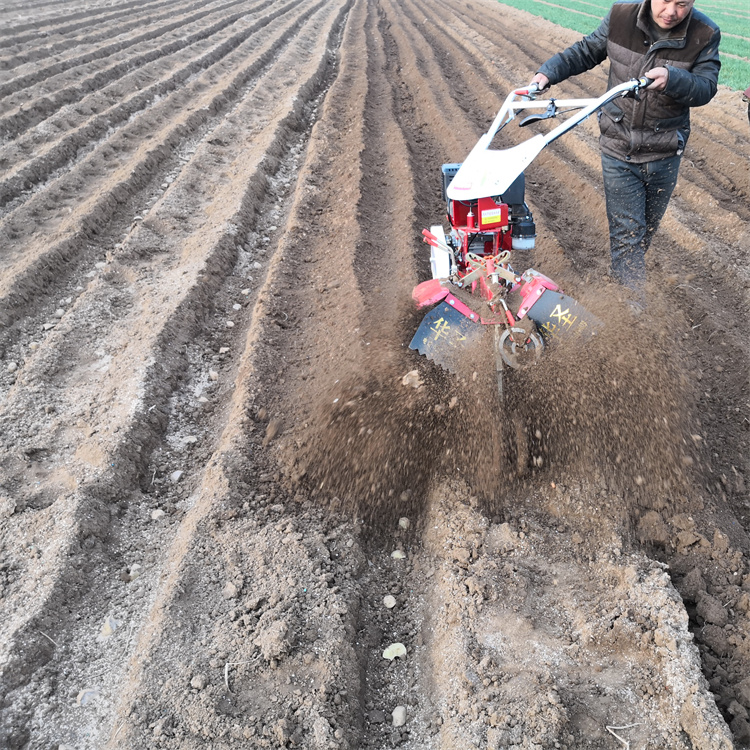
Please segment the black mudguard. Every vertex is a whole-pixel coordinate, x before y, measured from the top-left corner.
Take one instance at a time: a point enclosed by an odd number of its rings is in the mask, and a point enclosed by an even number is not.
[[[602,321],[595,316],[574,299],[558,291],[554,291],[547,289],[527,312],[526,317],[534,321],[546,345],[557,341],[571,338],[584,341],[597,333],[603,326]]]
[[[416,350],[449,371],[458,374],[461,367],[466,365],[465,355],[486,333],[486,326],[471,320],[448,304],[443,301],[430,311],[425,317],[416,332],[410,344],[410,349]]]

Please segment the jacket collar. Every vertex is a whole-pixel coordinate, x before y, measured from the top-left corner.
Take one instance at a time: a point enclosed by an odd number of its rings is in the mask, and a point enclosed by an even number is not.
[[[683,21],[667,33],[661,41],[685,41],[689,25],[692,18],[694,6]],[[644,0],[641,4],[637,18],[637,27],[645,33],[648,38],[651,38],[650,26],[651,18],[651,4],[650,0]]]

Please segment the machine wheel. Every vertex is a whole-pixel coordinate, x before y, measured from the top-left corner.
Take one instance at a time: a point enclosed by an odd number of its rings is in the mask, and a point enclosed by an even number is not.
[[[529,332],[522,327],[514,327],[504,330],[499,339],[498,348],[503,361],[511,368],[518,369],[537,363],[540,359],[543,347],[542,337],[535,331]]]

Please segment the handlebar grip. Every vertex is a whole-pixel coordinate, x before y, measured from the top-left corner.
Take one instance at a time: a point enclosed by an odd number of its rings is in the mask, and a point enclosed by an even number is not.
[[[655,79],[650,78],[646,76],[643,76],[638,79],[639,88],[644,89],[653,83]]]

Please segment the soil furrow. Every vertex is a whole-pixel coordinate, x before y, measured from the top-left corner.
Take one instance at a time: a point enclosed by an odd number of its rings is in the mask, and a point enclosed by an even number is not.
[[[91,10],[65,17],[61,20],[57,18],[53,21],[34,24],[30,27],[35,29],[34,33],[24,36],[16,33],[20,31],[27,30],[22,27],[12,27],[9,32],[14,34],[13,44],[22,44],[26,42],[38,42],[40,37],[44,38],[50,35],[65,35],[100,23],[107,24],[118,21],[123,15],[132,15],[133,8],[148,13],[152,8],[142,6],[163,6],[162,2],[149,3],[142,0],[123,4],[117,12],[106,15],[107,9]],[[73,24],[68,23],[76,17],[84,20]],[[61,23],[70,25],[56,25]]]
[[[284,711],[275,728],[272,715],[276,713],[273,672],[277,662],[285,659],[286,649],[278,650],[271,640],[261,640],[260,653],[243,636],[249,626],[261,634],[276,623],[296,624],[294,593],[291,600],[267,593],[287,590],[288,584],[284,578],[277,579],[274,570],[283,571],[285,566],[276,564],[272,556],[297,555],[298,564],[306,555],[300,536],[294,533],[295,520],[285,515],[283,497],[276,497],[273,507],[264,493],[248,492],[243,477],[257,487],[258,478],[248,469],[232,470],[230,456],[237,452],[255,454],[258,450],[243,437],[248,406],[252,403],[256,379],[255,349],[269,340],[263,330],[268,315],[257,315],[253,318],[257,321],[249,333],[244,365],[236,380],[238,386],[218,455],[211,463],[215,468],[208,472],[182,535],[181,543],[174,549],[172,562],[173,578],[163,588],[139,647],[146,658],[138,661],[144,665],[153,660],[163,664],[172,658],[164,649],[165,642],[174,640],[170,632],[181,618],[180,611],[187,603],[183,592],[194,590],[196,575],[212,589],[221,581],[210,575],[226,576],[221,566],[212,571],[205,566],[205,551],[227,533],[233,541],[232,566],[238,576],[236,585],[242,601],[256,601],[247,609],[236,609],[235,594],[225,598],[221,608],[234,608],[228,615],[235,625],[228,643],[226,631],[217,632],[219,648],[211,649],[207,641],[209,621],[192,624],[192,636],[199,645],[209,647],[191,664],[172,664],[170,671],[176,678],[159,689],[170,695],[176,688],[179,696],[181,679],[189,679],[196,669],[210,675],[209,682],[214,690],[221,688],[221,667],[231,660],[231,687],[222,700],[229,716],[242,709],[244,724],[232,729],[231,738],[237,739],[236,729],[249,739],[264,725],[280,734],[300,736],[286,707],[278,706]],[[306,627],[313,633],[318,628],[321,635],[320,645],[299,666],[286,701],[300,706],[292,693],[293,688],[307,685],[308,674],[327,693],[335,683],[338,697],[347,696],[347,680],[334,682],[324,673],[333,667],[333,662],[319,661],[338,643],[338,656],[333,674],[339,674],[339,659],[345,656],[347,648],[337,627],[324,629],[315,616],[319,608],[309,616]],[[162,734],[166,740],[190,746],[202,737],[212,737],[221,747],[222,710],[217,721],[196,724],[191,717],[191,704],[180,701]],[[116,739],[143,736],[153,710],[137,688],[122,699],[120,713],[123,725]],[[295,252],[295,243],[277,250],[280,257],[274,257],[266,289],[260,293],[256,307],[262,309],[270,304],[288,258],[283,255]],[[255,521],[249,526],[234,512],[225,516],[225,530],[214,525],[212,519],[218,507],[232,508],[243,501],[259,511]],[[310,568],[307,578],[301,579],[296,590],[301,591],[304,583],[306,600],[318,596],[318,587],[310,582],[321,573]],[[265,698],[249,696],[244,697],[248,672],[264,685]],[[256,576],[249,578],[244,574],[243,557],[253,562]],[[139,668],[137,685],[152,682],[150,673]],[[350,618],[346,601],[341,601],[342,627]],[[311,727],[321,706],[314,701]],[[261,569],[254,561],[261,552],[265,560]],[[279,546],[278,531],[286,532],[285,543]],[[303,543],[322,544],[312,534]],[[338,572],[336,578],[350,578],[349,573]],[[340,16],[330,31],[336,35]],[[326,537],[325,542],[336,539],[335,531]],[[356,684],[349,700],[356,701]],[[258,710],[266,715],[259,727],[261,719]],[[216,487],[227,488],[217,495]],[[261,551],[276,548],[270,555]],[[262,574],[266,565],[270,566],[267,574]],[[331,556],[332,561],[339,556],[338,552]],[[335,587],[329,596],[338,594]],[[306,517],[310,512],[303,508]]]
[[[172,305],[179,305],[171,315],[172,321],[163,326],[152,324],[154,344],[142,343],[136,346],[163,353],[169,351],[174,359],[174,368],[171,375],[168,369],[158,368],[158,377],[147,377],[143,387],[146,392],[143,398],[142,415],[150,414],[155,404],[162,416],[167,413],[164,395],[174,381],[174,376],[181,368],[180,341],[188,341],[191,337],[191,328],[201,320],[200,306],[215,298],[217,285],[232,265],[231,259],[234,255],[236,225],[242,226],[248,222],[242,215],[250,209],[250,217],[254,212],[258,197],[257,188],[244,195],[238,194],[233,184],[223,189],[228,196],[234,196],[233,200],[222,200],[221,193],[214,198],[228,216],[223,222],[217,211],[213,216],[218,222],[218,233],[212,244],[199,241],[196,250],[200,247],[200,252],[190,252],[183,247],[183,255],[191,276],[199,282],[191,285],[179,268],[173,269],[174,278],[178,278],[184,291],[171,296]],[[314,71],[308,82],[299,87],[294,78],[288,80],[288,85],[295,86],[285,98],[292,110],[283,115],[283,120],[269,122],[269,135],[283,139],[276,148],[262,137],[256,139],[256,152],[268,171],[278,166],[274,161],[268,162],[268,155],[287,143],[289,128],[294,127],[305,107],[324,79],[323,72],[326,66],[325,35],[323,41],[317,41],[312,60]],[[245,177],[241,172],[236,175],[237,182],[242,185],[258,184],[257,179],[249,179],[256,169],[263,169],[263,164],[259,165],[249,157],[244,163]],[[105,486],[125,486],[133,484],[131,478],[114,475],[99,482]],[[320,38],[321,30],[325,33],[326,26],[315,24],[306,44],[302,39],[299,46],[310,48],[310,44]],[[145,289],[141,289],[137,306],[139,310],[155,310],[155,305],[149,302]],[[4,676],[11,686],[16,687],[20,675],[15,674],[12,660]],[[147,459],[153,447],[153,438],[150,445],[140,442],[139,460]],[[162,272],[158,287],[151,292],[161,297],[164,284],[170,285]],[[69,602],[73,602],[72,593],[62,584],[63,594],[51,595],[64,598]],[[258,111],[257,101],[251,101],[246,104],[248,115]],[[152,386],[146,385],[150,380],[155,386],[158,382],[162,391],[161,397],[152,392]],[[301,64],[302,56],[298,48],[293,54],[295,65]],[[205,158],[211,161],[217,161],[209,147]],[[88,500],[88,508],[81,509],[78,514],[90,513],[92,500]],[[127,432],[136,433],[143,430],[139,427],[130,427]],[[250,129],[252,117],[246,117],[242,119]],[[129,355],[117,353],[117,360],[121,362]],[[16,646],[22,644],[24,639],[14,636]],[[203,269],[212,269],[200,282]],[[29,648],[25,648],[26,664],[29,663]],[[290,70],[291,52],[285,67]],[[83,446],[79,446],[77,454],[79,461]],[[119,464],[117,457],[113,456],[112,465]],[[124,442],[136,442],[130,435]],[[333,22],[330,18],[325,22],[329,27]],[[147,410],[145,405],[152,402],[152,407]],[[118,325],[132,326],[124,321]],[[322,53],[323,63],[317,63]],[[277,95],[283,90],[276,86]],[[173,192],[170,200],[177,200]],[[134,237],[132,241],[138,243],[138,238]],[[117,370],[117,363],[113,362],[113,367]],[[113,334],[108,335],[109,340],[113,339]],[[107,456],[103,463],[109,463]],[[141,275],[145,269],[139,268]],[[226,270],[222,274],[222,265]],[[201,168],[196,164],[195,169]]]
[[[257,6],[253,4],[250,8],[223,17],[218,21],[185,36],[184,29],[187,25],[203,21],[213,15],[223,13],[224,9],[210,9],[173,22],[132,38],[100,48],[87,54],[45,67],[33,66],[33,72],[20,75],[0,85],[0,97],[9,97],[16,92],[23,92],[26,99],[29,95],[28,89],[41,82],[43,89],[51,88],[57,93],[35,103],[38,113],[33,107],[26,117],[42,117],[49,113],[49,109],[69,102],[71,96],[96,89],[103,82],[132,68],[149,62],[164,54],[168,54],[225,28],[249,13],[255,11]],[[13,136],[29,127],[21,111],[16,111],[3,116],[0,126],[5,136]],[[98,71],[81,82],[79,68],[86,65],[95,70],[93,63],[108,64],[110,58],[121,53],[128,56],[123,61]],[[139,53],[137,47],[162,38],[172,33],[177,38],[166,44],[161,44],[155,49]],[[69,72],[76,84],[67,88],[62,81],[54,81],[55,77]],[[233,0],[227,5],[234,7],[246,0]],[[260,10],[268,6],[269,2],[259,4]],[[8,101],[13,104],[12,96]]]
[[[47,190],[10,215],[3,223],[8,240],[9,270],[2,282],[3,312],[7,328],[38,291],[58,276],[61,266],[80,254],[87,242],[94,241],[123,202],[132,194],[145,188],[154,181],[154,172],[172,157],[172,149],[230,111],[250,79],[264,68],[291,41],[276,32],[269,43],[238,71],[232,71],[202,94],[204,83],[198,79],[194,86],[182,89],[171,99],[151,108],[147,114],[103,144],[69,174],[57,181]],[[56,244],[51,247],[37,246],[35,253],[27,244],[17,257],[16,267],[13,271],[13,247],[23,247],[18,236],[25,216],[30,216],[37,225],[44,210],[52,210],[53,216],[45,215],[46,221],[58,224]],[[64,219],[66,193],[77,191],[84,180],[89,192],[93,189],[93,178],[98,176],[102,186],[86,200],[82,209],[69,222]],[[139,136],[148,131],[152,145],[138,148],[128,136],[129,131]],[[300,23],[311,13],[311,8],[298,19]],[[176,123],[169,118],[177,113]]]
[[[750,538],[747,266],[745,111],[729,89],[693,114],[693,131],[674,198],[649,254],[649,305],[640,318],[630,318],[605,274],[609,256],[595,121],[549,146],[527,170],[526,195],[537,224],[536,249],[512,255],[516,271],[532,266],[558,280],[605,324],[587,345],[548,347],[539,366],[505,374],[501,401],[488,338],[466,354],[464,376],[451,376],[407,347],[423,314],[412,311],[411,287],[429,276],[429,249],[419,231],[444,219],[440,164],[463,159],[512,87],[526,82],[541,62],[580,36],[495,1],[302,0],[281,5],[88,1],[37,2],[3,8],[3,50],[17,80],[38,73],[37,81],[3,99],[6,115],[28,108],[33,125],[3,144],[0,375],[0,745],[16,750],[122,748],[274,747],[423,750],[634,746],[711,750],[750,747]],[[597,95],[607,86],[605,68],[555,87],[557,97]],[[497,149],[518,143],[549,124],[518,130],[513,122],[497,139]]]
[[[55,172],[69,165],[73,159],[81,159],[80,149],[85,155],[104,133],[110,138],[119,127],[175,91],[189,79],[203,73],[220,62],[226,67],[225,59],[250,38],[287,14],[288,6],[281,10],[262,17],[242,32],[233,34],[223,41],[213,38],[204,41],[203,45],[213,44],[211,50],[199,56],[200,46],[160,58],[148,68],[149,79],[157,78],[161,70],[172,73],[152,85],[143,87],[142,71],[135,72],[81,99],[78,109],[82,124],[71,132],[65,133],[73,125],[70,113],[66,112],[47,120],[42,127],[37,127],[24,138],[19,139],[0,156],[7,167],[20,161],[23,165],[21,169],[11,170],[9,176],[0,183],[0,206],[13,199],[16,204],[38,183],[45,181]],[[48,149],[40,148],[41,138],[51,139],[55,128],[64,135]],[[138,93],[113,106],[107,106],[120,99],[120,92],[131,91],[134,85]],[[178,61],[184,59],[189,62],[183,67],[178,67]],[[29,160],[28,153],[33,149],[37,155]],[[86,121],[87,113],[99,113]],[[261,40],[253,39],[252,43],[256,48]]]
[[[76,47],[79,54],[84,47],[97,45],[113,37],[112,29],[107,26],[97,33],[88,34],[84,36],[78,36],[45,46],[33,46],[8,55],[0,56],[0,70],[10,70],[30,62],[38,62]],[[175,10],[172,6],[183,0],[170,0],[159,3],[157,10],[168,9],[156,14],[134,19],[130,13],[127,23],[118,25],[116,35],[120,36],[138,27],[142,29],[147,25],[168,18],[173,18]],[[197,2],[193,5],[179,8],[183,14],[191,12],[204,5]],[[90,27],[87,23],[84,27],[88,32]]]
[[[590,558],[560,546],[554,530],[542,531],[530,505],[504,523],[491,525],[468,504],[461,504],[462,488],[445,486],[436,491],[426,526],[425,547],[434,560],[435,582],[427,598],[432,617],[424,657],[430,671],[444,675],[433,698],[443,721],[438,722],[440,740],[434,746],[471,746],[510,747],[525,740],[542,747],[605,747],[608,725],[628,727],[628,740],[676,748],[702,746],[710,735],[715,747],[731,747],[729,732],[716,711],[704,698],[706,690],[681,603],[660,566],[635,554],[621,560],[616,525],[610,541]],[[655,618],[656,646],[644,664],[638,642],[650,616]],[[587,587],[584,580],[602,577],[605,587]],[[587,523],[577,509],[578,532],[583,533]],[[703,693],[686,690],[688,682],[703,685]],[[561,524],[571,521],[564,512],[558,517]]]

